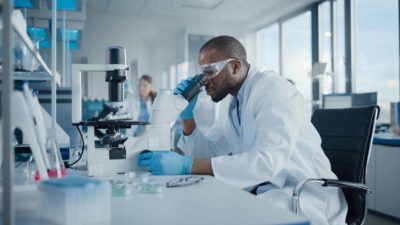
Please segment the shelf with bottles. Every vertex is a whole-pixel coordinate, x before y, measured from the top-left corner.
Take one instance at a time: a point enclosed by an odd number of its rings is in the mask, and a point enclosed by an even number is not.
[[[51,71],[43,59],[39,52],[37,48],[38,42],[34,43],[27,33],[27,29],[26,22],[19,10],[14,10],[12,15],[12,19],[11,21],[14,32],[15,39],[14,48],[14,66],[15,70],[14,77],[15,80],[36,81],[51,81],[53,76]],[[56,83],[59,85],[61,80],[59,72],[55,74]],[[0,73],[1,75],[1,68]]]
[[[27,71],[15,71],[14,74],[14,80],[29,81],[42,81],[49,84],[50,85],[51,78],[47,72],[41,71],[31,71],[33,72]],[[55,83],[60,84],[60,76],[57,72],[56,81],[57,82]]]

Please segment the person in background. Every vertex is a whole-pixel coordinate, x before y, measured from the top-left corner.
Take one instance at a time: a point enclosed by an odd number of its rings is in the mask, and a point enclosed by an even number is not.
[[[149,121],[151,117],[152,107],[152,105],[156,97],[157,93],[153,90],[152,83],[152,77],[146,74],[140,77],[139,82],[139,95],[137,96],[136,103],[134,106],[134,119],[138,121]],[[139,125],[134,127],[133,136],[138,137],[142,134],[145,129],[145,125]]]

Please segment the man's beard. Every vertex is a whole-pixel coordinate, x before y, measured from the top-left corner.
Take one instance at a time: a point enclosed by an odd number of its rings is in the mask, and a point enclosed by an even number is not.
[[[232,85],[233,81],[232,78],[229,78],[225,80],[226,85],[222,88],[224,89],[216,90],[215,91],[215,96],[211,96],[212,101],[216,103],[220,101],[226,97],[230,92],[232,88],[233,84]]]

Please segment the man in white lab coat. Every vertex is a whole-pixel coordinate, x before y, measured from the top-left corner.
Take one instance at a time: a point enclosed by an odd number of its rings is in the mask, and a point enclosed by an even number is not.
[[[305,100],[292,84],[282,77],[272,72],[260,72],[247,62],[245,49],[236,38],[228,36],[221,36],[212,39],[203,45],[199,53],[199,63],[201,72],[207,76],[205,83],[206,92],[215,103],[224,99],[230,102],[221,109],[220,118],[206,133],[197,128],[196,122],[193,118],[193,109],[197,99],[193,99],[185,110],[180,115],[183,121],[183,135],[178,145],[185,153],[185,157],[174,152],[149,152],[139,155],[137,163],[141,166],[145,166],[154,174],[210,174],[227,183],[242,189],[252,189],[267,202],[271,202],[289,210],[292,210],[291,197],[293,189],[300,181],[310,178],[330,178],[335,179],[336,175],[330,170],[330,163],[320,146],[321,140],[319,135],[311,123]],[[301,198],[301,212],[308,217],[315,224],[344,224],[347,211],[347,203],[341,191],[335,188],[324,188],[310,185],[305,188]],[[180,94],[192,80],[188,79],[181,82],[174,93]]]

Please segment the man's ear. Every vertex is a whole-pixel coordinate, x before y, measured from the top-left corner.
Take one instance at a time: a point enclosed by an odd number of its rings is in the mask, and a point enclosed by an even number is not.
[[[241,66],[242,66],[240,61],[238,60],[236,60],[232,63],[233,67],[233,74],[236,75],[240,73]]]

